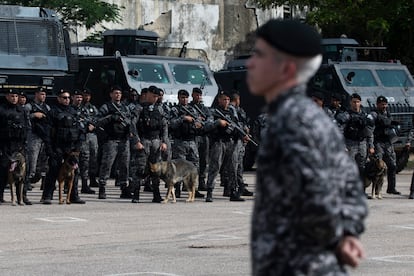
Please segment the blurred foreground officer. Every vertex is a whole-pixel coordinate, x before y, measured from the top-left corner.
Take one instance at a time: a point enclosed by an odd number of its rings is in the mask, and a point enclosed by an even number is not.
[[[6,102],[0,106],[0,205],[4,200],[4,189],[6,185],[10,163],[9,156],[10,158],[14,152],[19,152],[24,156],[26,156],[25,151],[27,136],[27,132],[29,128],[29,119],[26,111],[22,106],[18,105],[19,96],[17,90],[10,89],[5,96]],[[26,196],[26,187],[24,187],[24,191],[23,200],[27,205],[31,205]]]
[[[49,169],[46,175],[45,186],[43,191],[42,200],[43,204],[51,204],[59,171],[66,155],[72,152],[80,152],[81,143],[85,140],[85,130],[84,125],[80,122],[80,118],[75,110],[70,104],[70,92],[66,90],[61,90],[57,98],[58,103],[54,106],[52,108],[48,114],[48,122],[50,131],[46,138],[46,152],[49,157]],[[84,204],[86,201],[81,200],[78,194],[77,182],[74,182],[72,192],[70,196],[71,203]],[[78,168],[75,172],[75,175],[79,174]]]
[[[367,207],[357,167],[346,151],[342,135],[329,117],[305,95],[306,83],[319,67],[322,59],[319,34],[311,27],[296,21],[271,20],[257,30],[257,37],[251,58],[247,62],[248,73],[247,80],[250,90],[256,95],[264,96],[268,106],[268,126],[264,131],[258,154],[256,198],[252,222],[252,275],[347,275],[343,265],[357,266],[364,254],[363,249],[358,237],[364,230],[363,220],[367,214]]]

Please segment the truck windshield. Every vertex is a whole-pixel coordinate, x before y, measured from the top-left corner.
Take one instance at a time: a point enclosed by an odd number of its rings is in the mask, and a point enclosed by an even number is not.
[[[169,66],[174,78],[175,82],[179,84],[186,84],[199,85],[203,86],[206,85],[212,85],[211,81],[208,76],[206,69],[203,65],[193,64],[170,63],[169,62]]]
[[[64,43],[63,32],[59,23],[55,22],[49,22],[41,20],[37,21],[23,20],[16,20],[12,21],[11,20],[0,20],[0,32],[2,35],[2,39],[0,39],[0,60],[3,67],[15,69],[48,69],[67,70],[66,54]]]
[[[376,70],[377,73],[382,83],[385,87],[411,87],[414,85],[413,84],[410,79],[406,72],[403,70]]]
[[[363,87],[367,87],[378,86],[376,80],[375,80],[371,71],[367,69],[340,69],[341,73],[344,79],[347,86]]]
[[[127,62],[128,70],[130,72],[134,72],[130,78],[134,81],[154,83],[168,83],[170,82],[164,67],[162,63],[155,63],[135,62]]]

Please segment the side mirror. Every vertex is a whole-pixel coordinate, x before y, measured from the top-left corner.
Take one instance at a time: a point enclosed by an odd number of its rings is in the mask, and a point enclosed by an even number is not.
[[[127,74],[135,78],[137,78],[139,76],[139,72],[137,70],[133,69],[134,70],[130,70],[126,73],[129,73]]]

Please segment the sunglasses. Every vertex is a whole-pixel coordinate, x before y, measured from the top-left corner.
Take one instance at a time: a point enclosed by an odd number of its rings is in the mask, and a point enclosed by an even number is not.
[[[71,98],[68,96],[63,96],[59,97],[66,100]]]

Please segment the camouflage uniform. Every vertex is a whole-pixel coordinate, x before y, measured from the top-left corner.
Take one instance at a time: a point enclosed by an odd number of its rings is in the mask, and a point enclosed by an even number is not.
[[[105,187],[107,181],[110,176],[111,169],[116,158],[117,161],[117,167],[119,171],[119,182],[121,190],[121,198],[125,198],[128,197],[127,185],[129,173],[130,147],[130,137],[136,137],[136,131],[135,126],[132,122],[133,117],[129,109],[125,104],[121,102],[118,104],[113,101],[103,104],[99,110],[99,117],[97,125],[105,130],[105,135],[104,142],[102,146],[102,158],[99,173],[99,199],[106,199]]]
[[[87,167],[88,171],[85,173],[85,177],[90,177],[90,184],[93,183],[98,173],[98,150],[99,150],[97,134],[96,133],[96,128],[92,132],[88,131],[86,135],[86,144],[85,142],[87,148],[85,153],[88,157],[88,164],[85,164],[85,170]],[[84,104],[84,108],[91,124],[95,126],[96,122],[98,118],[99,111],[98,111],[97,107],[90,103]]]
[[[164,161],[171,160],[172,156],[172,145],[174,142],[172,137],[169,132],[169,134],[166,141],[165,142],[167,145],[167,151],[163,152],[161,152],[162,160]],[[163,113],[165,117],[168,127],[169,127],[171,117],[172,117],[170,105],[169,107],[167,103],[156,103],[158,104],[162,107]]]
[[[380,158],[386,163],[387,167],[387,193],[398,193],[396,190],[396,154],[393,147],[391,139],[392,139],[392,134],[394,130],[393,126],[393,122],[390,113],[387,111],[383,112],[383,113],[377,110],[370,113],[375,123],[374,135],[374,139],[375,151],[379,158]]]
[[[136,146],[134,143],[130,143],[130,152],[129,173],[129,183],[131,187],[137,187],[138,185],[138,181],[140,180],[137,173],[139,158],[139,152],[136,148]],[[142,107],[138,102],[129,102],[128,104],[128,108],[129,108],[133,117],[131,122],[135,125],[143,108]]]
[[[15,152],[19,152],[25,156],[27,136],[27,133],[30,128],[30,124],[27,111],[22,107],[16,104],[12,104],[7,101],[0,106],[0,205],[4,200],[3,195],[7,180],[8,171],[9,171],[10,162],[8,158],[10,156]]]
[[[35,176],[37,167],[41,152],[44,151],[44,141],[47,134],[47,117],[39,119],[34,117],[33,113],[39,112],[46,115],[50,111],[50,107],[45,103],[39,103],[33,102],[25,105],[26,110],[29,112],[29,116],[31,123],[32,127],[28,134],[28,163],[27,161],[29,179],[31,179]],[[41,173],[43,178],[46,174],[47,168],[46,169],[47,164],[44,161],[41,167]]]
[[[86,131],[85,127],[73,106],[68,106],[61,104],[57,104],[52,107],[48,115],[49,119],[48,120],[50,132],[45,142],[46,144],[46,151],[49,156],[49,169],[46,175],[45,183],[42,198],[44,204],[51,204],[51,200],[55,189],[55,185],[61,165],[63,162],[65,155],[71,152],[80,152],[81,142],[85,141],[85,135]],[[75,181],[74,183],[71,196],[71,202],[74,203],[85,203],[79,199],[77,183]],[[75,178],[80,173],[76,169],[75,174]]]
[[[199,157],[199,179],[198,190],[205,190],[207,189],[205,181],[206,177],[208,161],[209,153],[209,137],[204,131],[197,135],[195,139],[198,151]],[[191,106],[197,105],[198,110],[199,110],[204,114],[200,114],[203,121],[206,121],[211,115],[210,109],[203,104],[197,104],[192,102],[188,104]]]
[[[142,110],[137,121],[136,127],[138,132],[139,140],[145,148],[137,152],[137,165],[138,185],[134,190],[134,199],[137,203],[139,199],[139,191],[140,185],[142,185],[145,178],[149,173],[148,168],[148,162],[155,163],[161,161],[161,153],[160,149],[161,143],[166,143],[168,139],[168,126],[165,113],[159,104],[151,104],[146,102],[142,104]],[[150,174],[153,191],[153,202],[161,202],[162,200],[159,189],[160,181],[159,176]]]
[[[368,114],[362,111],[357,112],[350,110],[346,112],[337,113],[339,114],[336,117],[337,122],[342,130],[345,140],[346,147],[352,159],[356,161],[359,171],[362,182],[363,180],[364,182],[365,168],[367,161],[367,147],[374,149],[373,128],[372,121],[369,119]]]
[[[346,271],[335,255],[336,244],[346,235],[358,236],[364,229],[363,220],[367,214],[366,202],[356,165],[347,154],[342,136],[332,121],[321,109],[316,107],[305,95],[305,87],[299,86],[282,94],[268,106],[268,126],[264,131],[258,154],[256,197],[252,222],[252,238],[251,247],[252,253],[253,275],[346,275]]]
[[[236,144],[238,137],[237,131],[228,126],[224,128],[220,127],[217,120],[222,118],[217,114],[216,110],[221,111],[226,116],[230,117],[233,121],[237,121],[237,114],[233,107],[226,110],[218,107],[212,111],[212,120],[207,122],[205,126],[206,131],[209,131],[210,135],[210,151],[209,160],[215,160],[215,162],[210,162],[208,168],[207,191],[208,192],[206,200],[207,201],[211,200],[211,195],[214,189],[214,180],[220,171],[221,184],[225,187],[227,187],[230,192],[230,198],[239,198],[242,192],[237,185],[236,177],[236,173],[238,153],[236,149]]]

